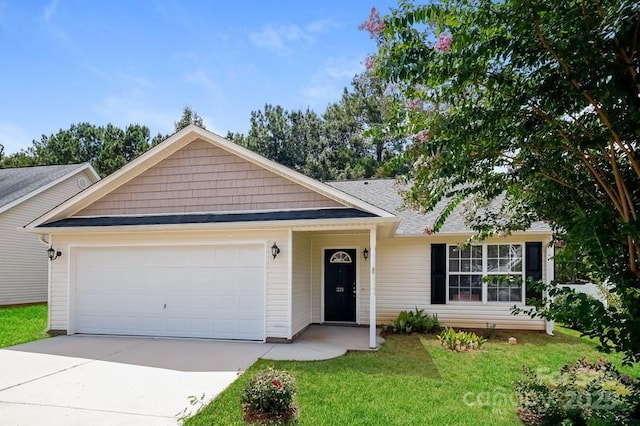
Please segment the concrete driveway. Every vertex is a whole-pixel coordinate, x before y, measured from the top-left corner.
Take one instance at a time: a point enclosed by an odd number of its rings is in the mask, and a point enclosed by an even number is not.
[[[238,375],[273,348],[274,344],[123,337],[89,336],[60,336],[0,350],[0,424],[5,425],[160,425],[176,425],[178,413],[190,407],[187,397],[204,395],[207,400],[214,397],[236,379]]]

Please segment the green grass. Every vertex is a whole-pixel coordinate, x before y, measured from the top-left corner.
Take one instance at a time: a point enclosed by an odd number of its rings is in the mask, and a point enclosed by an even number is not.
[[[297,379],[299,419],[301,425],[413,425],[417,424],[496,425],[522,425],[516,415],[513,386],[513,381],[522,378],[522,367],[526,365],[534,369],[545,368],[556,371],[564,364],[573,362],[580,357],[586,356],[594,360],[603,355],[597,352],[595,343],[570,330],[559,329],[553,337],[537,333],[499,333],[478,352],[454,353],[442,348],[435,336],[389,336],[380,351],[371,353],[351,353],[333,360],[308,362],[272,361],[260,360],[197,415],[187,420],[185,425],[242,425],[240,395],[246,382],[251,375],[268,366],[289,371]],[[636,377],[640,375],[640,366],[620,368],[624,372]],[[518,346],[507,345],[506,340],[511,334],[518,338]],[[622,357],[618,355],[607,355],[619,368]]]
[[[47,304],[8,307],[0,307],[0,348],[11,346],[48,337],[45,332],[47,321]]]

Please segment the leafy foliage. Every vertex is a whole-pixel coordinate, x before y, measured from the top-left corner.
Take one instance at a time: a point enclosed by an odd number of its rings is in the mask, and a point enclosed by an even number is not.
[[[640,420],[640,389],[638,381],[633,381],[630,377],[620,374],[607,360],[601,359],[595,364],[584,358],[571,365],[564,365],[558,373],[541,375],[525,369],[526,379],[515,382],[518,405],[518,415],[526,425],[556,425],[560,424],[579,425],[595,425],[632,424]]]
[[[104,126],[98,126],[88,123],[78,123],[49,136],[43,135],[40,140],[34,140],[32,146],[27,149],[6,157],[0,160],[0,167],[18,167],[40,165],[72,164],[86,162],[90,162],[102,177],[107,176],[141,154],[164,138],[160,134],[151,141],[149,128],[136,124],[132,124],[123,129],[117,127],[111,124]]]
[[[411,334],[412,332],[423,333],[429,333],[434,331],[439,325],[438,319],[436,314],[432,315],[425,313],[425,310],[416,308],[412,311],[401,311],[396,319],[392,320],[390,325],[385,327],[385,330],[398,334]]]
[[[289,374],[285,372],[276,370],[272,368],[268,368],[253,376],[250,381],[246,385],[242,394],[242,404],[245,421],[252,423],[256,422],[265,423],[270,423],[287,422],[293,420],[296,415],[296,408],[294,404],[294,399],[296,392],[296,386],[295,379]]]
[[[204,129],[206,129],[204,122],[201,116],[200,116],[188,106],[184,106],[183,113],[180,119],[174,123],[175,131],[176,133],[191,124],[198,126]]]
[[[460,352],[480,349],[487,340],[486,338],[477,336],[474,332],[469,332],[461,330],[456,332],[452,327],[446,327],[438,336],[442,346],[456,352]]]
[[[345,89],[339,101],[329,105],[322,116],[309,109],[289,111],[280,106],[267,104],[264,109],[251,112],[249,134],[228,133],[227,138],[286,166],[319,180],[348,179],[378,176],[394,176],[407,168],[401,154],[404,148],[404,138],[395,136],[390,132],[388,114],[392,114],[395,101],[387,91],[386,84],[369,71],[354,77],[350,89]]]
[[[640,222],[638,218],[640,191],[640,155],[638,148],[640,113],[640,3],[628,0],[613,0],[604,2],[526,1],[518,0],[474,2],[449,0],[419,5],[404,1],[374,28],[379,51],[373,63],[375,73],[398,91],[395,116],[396,135],[412,135],[406,156],[411,167],[405,178],[413,185],[406,195],[409,206],[431,210],[440,200],[448,203],[441,217],[447,216],[457,204],[468,203],[469,223],[481,238],[528,228],[534,221],[547,219],[569,252],[579,254],[582,273],[598,283],[611,283],[621,303],[598,312],[602,315],[583,325],[585,334],[600,338],[603,345],[626,353],[628,362],[640,359]],[[434,232],[444,223],[438,220]],[[494,204],[494,210],[482,208]]]

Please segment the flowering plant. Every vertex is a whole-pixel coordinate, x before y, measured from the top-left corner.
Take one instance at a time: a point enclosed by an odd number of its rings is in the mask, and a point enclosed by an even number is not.
[[[286,422],[293,419],[296,415],[296,408],[294,404],[294,399],[296,391],[295,379],[289,374],[283,371],[276,370],[272,368],[268,368],[252,377],[246,385],[242,394],[242,404],[244,416],[244,420],[250,423],[255,423]]]

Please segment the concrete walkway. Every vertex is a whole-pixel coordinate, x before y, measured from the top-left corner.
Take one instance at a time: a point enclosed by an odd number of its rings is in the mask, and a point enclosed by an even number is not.
[[[368,328],[311,326],[292,344],[271,344],[184,339],[90,336],[60,336],[0,350],[0,424],[5,425],[147,425],[176,425],[178,414],[190,408],[188,397],[205,395],[205,400],[210,400],[223,390],[259,358],[298,360],[328,359],[342,355],[348,350],[368,350]]]

